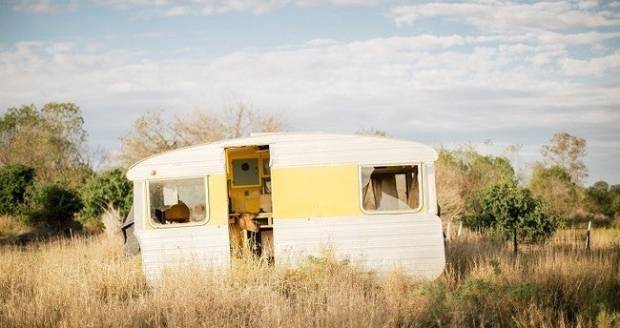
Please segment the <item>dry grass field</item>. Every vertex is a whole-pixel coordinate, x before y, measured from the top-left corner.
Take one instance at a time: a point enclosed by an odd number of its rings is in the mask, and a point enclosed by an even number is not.
[[[170,272],[158,286],[149,286],[143,276],[139,257],[126,258],[118,241],[103,236],[67,239],[37,243],[26,246],[0,246],[0,327],[238,327],[242,326],[271,327],[427,327],[432,326],[463,327],[616,327],[620,326],[620,230],[594,230],[593,246],[591,252],[585,252],[579,233],[563,230],[548,244],[541,246],[524,246],[518,258],[512,255],[510,245],[473,233],[466,233],[447,246],[448,264],[443,275],[435,281],[416,281],[396,273],[381,278],[361,272],[352,264],[336,260],[328,254],[321,258],[310,259],[300,268],[274,267],[252,260],[235,264],[231,274],[189,268],[181,273]]]

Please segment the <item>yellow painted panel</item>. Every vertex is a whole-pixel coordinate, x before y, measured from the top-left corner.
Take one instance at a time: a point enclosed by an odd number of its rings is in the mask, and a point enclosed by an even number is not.
[[[362,215],[359,204],[359,180],[357,165],[303,167],[291,168],[272,168],[272,190],[273,212],[274,217],[279,219],[313,217],[350,216],[358,216]]]
[[[230,195],[232,204],[232,208],[233,212],[242,213],[248,212],[253,213],[258,213],[260,209],[260,201],[261,187],[249,187],[245,188],[230,188]]]
[[[227,187],[226,174],[219,174],[217,175],[209,175],[208,180],[209,214],[210,216],[208,225],[228,225],[228,210]]]

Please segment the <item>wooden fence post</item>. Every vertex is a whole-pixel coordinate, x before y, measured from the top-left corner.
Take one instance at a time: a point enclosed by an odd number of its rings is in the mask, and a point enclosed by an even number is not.
[[[586,250],[589,251],[590,251],[591,247],[591,236],[592,222],[590,221],[589,220],[588,224],[586,236]]]

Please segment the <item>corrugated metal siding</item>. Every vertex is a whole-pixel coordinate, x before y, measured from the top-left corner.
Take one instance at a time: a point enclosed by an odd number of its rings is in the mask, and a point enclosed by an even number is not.
[[[375,215],[363,217],[284,220],[274,220],[274,232],[275,258],[278,263],[286,263],[297,264],[309,255],[318,256],[323,249],[333,249],[340,258],[347,258],[368,270],[386,273],[398,268],[413,276],[433,279],[440,275],[445,265],[444,247],[440,219],[435,216],[415,214],[401,214],[399,215]]]
[[[137,236],[141,244],[143,267],[145,274],[149,280],[156,280],[165,269],[174,269],[184,266],[195,265],[210,268],[228,269],[230,264],[230,251],[228,230],[226,226],[201,226],[199,227],[185,227],[140,231]]]

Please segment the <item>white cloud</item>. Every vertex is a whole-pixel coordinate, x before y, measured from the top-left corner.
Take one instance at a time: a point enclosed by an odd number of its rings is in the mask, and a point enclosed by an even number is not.
[[[524,37],[534,40],[538,43],[547,44],[581,45],[587,45],[599,43],[603,41],[620,38],[620,32],[599,32],[595,31],[576,33],[559,33],[547,31],[538,31],[535,33],[530,33],[525,35]]]
[[[181,6],[174,6],[166,11],[165,16],[180,16],[187,15],[191,12],[190,11],[187,7]]]
[[[0,53],[0,74],[12,83],[0,86],[1,107],[25,103],[64,100],[141,110],[166,107],[184,109],[214,102],[231,91],[250,97],[259,107],[274,109],[297,109],[294,114],[301,122],[318,124],[318,119],[334,108],[381,120],[377,107],[389,115],[400,115],[413,111],[420,114],[416,120],[449,129],[462,131],[525,126],[548,126],[558,123],[610,124],[610,118],[618,123],[618,117],[609,112],[609,108],[620,105],[620,87],[586,85],[566,79],[563,74],[605,74],[605,70],[618,64],[618,54],[585,63],[569,59],[562,46],[538,46],[519,44],[473,46],[470,50],[461,48],[466,38],[455,36],[424,36],[383,38],[346,43],[316,40],[292,48],[260,52],[237,52],[211,59],[147,60],[142,53],[122,50],[108,50],[91,53],[77,49],[89,47],[69,44],[21,43]],[[588,108],[589,119],[584,122],[584,113],[576,108]],[[547,64],[562,59],[562,67]]]
[[[76,9],[79,4],[91,2],[101,6],[107,6],[121,9],[140,8],[146,17],[159,16],[175,16],[202,15],[206,16],[219,15],[232,12],[250,12],[256,14],[263,14],[289,6],[304,7],[326,6],[337,7],[349,7],[372,6],[388,8],[388,16],[392,17],[398,24],[412,24],[421,20],[436,17],[442,17],[453,21],[464,22],[488,31],[504,31],[516,29],[536,29],[559,30],[570,28],[585,27],[620,26],[620,15],[617,11],[618,7],[615,3],[609,3],[603,8],[595,1],[575,1],[565,0],[524,3],[501,0],[478,0],[473,2],[411,1],[418,4],[410,4],[405,0],[233,0],[61,0],[9,0],[14,10],[45,14]]]
[[[77,8],[78,0],[7,0],[11,3],[14,10],[19,11],[29,12],[39,14],[52,14],[57,13],[62,11],[73,10]]]
[[[367,6],[380,5],[391,1],[377,0],[295,0],[290,2],[292,2],[299,6],[312,6],[325,5],[342,7],[347,6]]]
[[[337,40],[329,39],[314,39],[309,41],[304,45],[311,46],[320,47],[325,46],[329,46],[333,45],[338,44],[338,41]]]
[[[148,16],[154,15],[158,16],[217,15],[232,12],[248,12],[259,14],[268,12],[291,5],[301,7],[326,6],[342,7],[359,6],[371,6],[384,4],[384,0],[233,0],[114,0],[85,0],[81,2],[77,0],[10,0],[15,11],[23,11],[40,14],[47,14],[76,9],[80,3],[91,2],[101,6],[108,6],[121,9],[138,8],[149,10]]]
[[[609,26],[620,26],[620,20],[616,17],[611,17],[603,12],[598,12],[596,7],[591,4],[584,6],[581,2],[561,1],[551,1],[535,2],[530,4],[505,1],[450,2],[437,2],[412,5],[398,5],[390,9],[390,16],[399,24],[412,24],[424,19],[439,17],[472,25],[482,30],[489,31],[509,31],[513,32],[532,29],[559,30],[584,27],[589,28]]]
[[[57,54],[66,53],[73,51],[75,48],[75,43],[71,42],[56,42],[48,45],[45,49],[46,52],[53,55],[53,54]]]
[[[289,5],[293,5],[302,7],[327,5],[340,7],[347,6],[363,6],[376,5],[384,2],[380,0],[238,0],[234,1],[226,0],[95,0],[98,4],[117,7],[125,7],[160,8],[159,14],[166,16],[204,15],[208,16],[217,15],[232,12],[251,12],[256,14],[260,14],[272,11]]]
[[[515,34],[507,33],[502,33],[482,34],[474,36],[467,36],[466,41],[472,44],[495,43],[513,43],[550,44],[570,46],[571,45],[584,45],[597,44],[604,41],[620,38],[620,32],[599,32],[595,31],[575,33],[561,33],[539,30],[539,31]]]
[[[609,74],[620,69],[620,51],[607,56],[592,58],[586,60],[582,60],[566,58],[561,61],[562,70],[565,74],[570,75],[586,76],[591,75],[600,75],[604,73]]]

